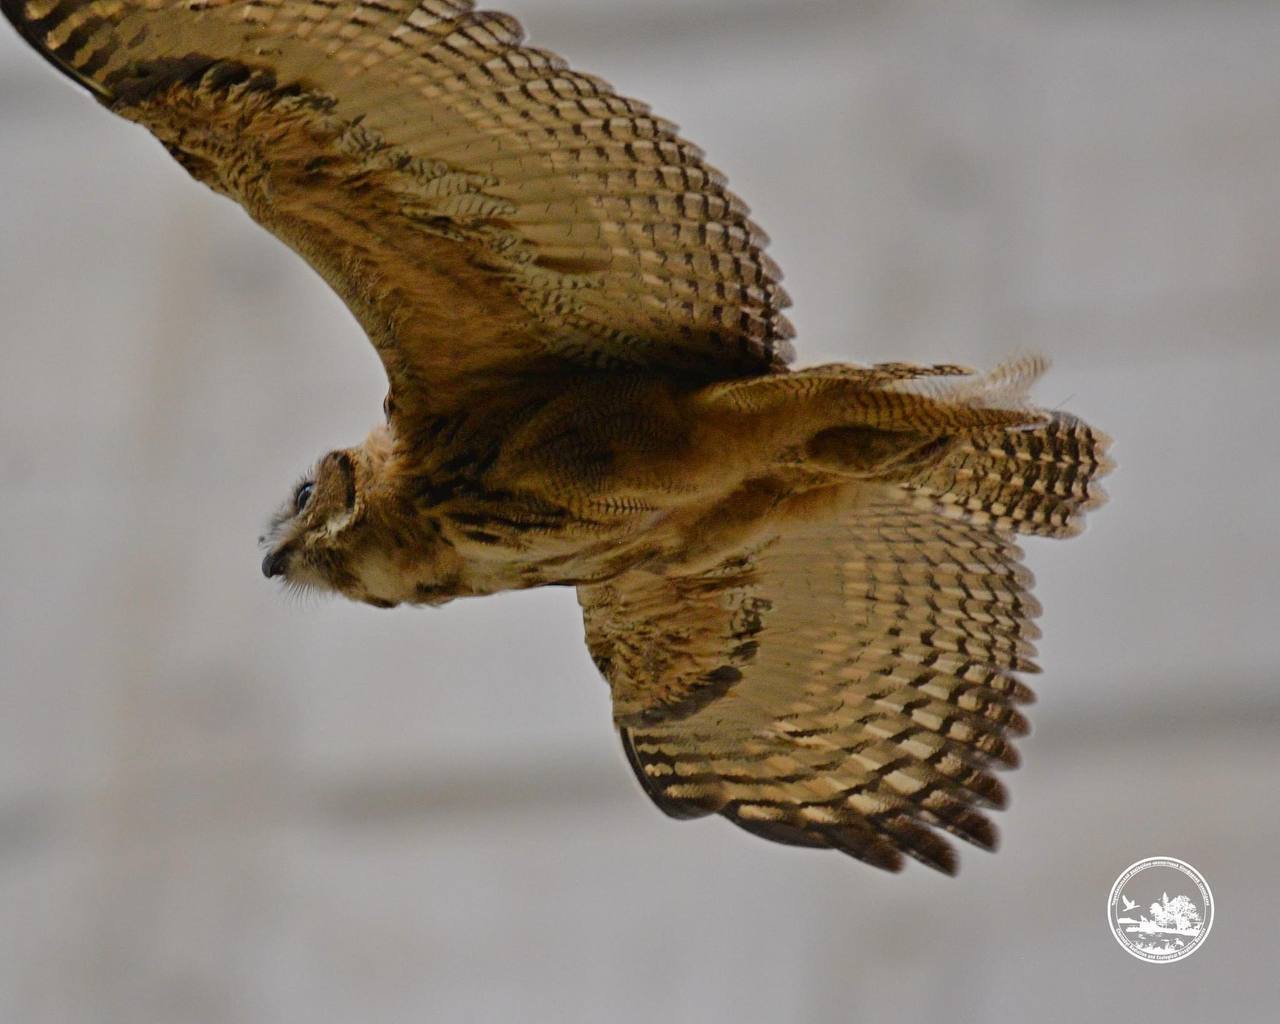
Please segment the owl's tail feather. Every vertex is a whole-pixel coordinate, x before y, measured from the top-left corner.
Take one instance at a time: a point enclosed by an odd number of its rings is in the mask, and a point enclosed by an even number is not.
[[[1071,414],[1035,408],[1028,399],[1029,388],[1049,365],[1042,357],[1027,356],[1004,363],[985,376],[936,381],[926,378],[908,382],[906,386],[941,400],[975,408],[1016,410],[1036,418],[1017,426],[957,431],[938,445],[939,457],[923,461],[901,484],[929,506],[938,508],[944,514],[976,523],[991,523],[1000,530],[1050,537],[1070,537],[1082,531],[1084,514],[1107,500],[1098,481],[1115,466],[1107,453],[1111,439]]]
[[[923,503],[953,517],[979,523],[986,522],[1010,532],[1060,538],[1074,536],[1083,529],[1084,513],[1104,503],[1107,496],[1097,481],[1115,466],[1107,454],[1111,439],[1070,414],[1054,412],[1043,425],[1027,428],[981,431],[954,437],[941,457],[900,484],[917,495]]]

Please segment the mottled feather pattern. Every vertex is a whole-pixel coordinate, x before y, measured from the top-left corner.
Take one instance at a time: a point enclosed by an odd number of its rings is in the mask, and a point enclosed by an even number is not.
[[[975,807],[1001,808],[1006,792],[991,771],[1019,764],[1013,740],[1029,728],[1020,709],[1034,695],[1015,673],[1034,673],[1037,603],[1013,533],[1066,536],[1078,531],[1082,515],[1106,497],[1095,481],[1111,469],[1107,438],[1071,415],[1038,411],[1026,401],[1026,388],[1045,365],[1035,359],[1012,362],[983,377],[945,366],[820,367],[779,377],[714,385],[704,398],[754,416],[780,405],[859,405],[853,436],[864,453],[863,421],[885,436],[931,438],[924,468],[879,462],[880,495],[832,521],[791,525],[746,558],[693,581],[638,573],[582,594],[588,637],[628,715],[619,719],[632,767],[656,803],[677,818],[717,812],[743,827],[786,844],[834,847],[880,867],[898,869],[904,853],[942,871],[955,871],[955,854],[932,828],[993,849],[996,829]],[[647,650],[689,649],[688,636],[724,636],[723,620],[705,612],[728,607],[748,594],[762,613],[750,643],[751,663],[734,665],[735,683],[715,704],[652,722],[635,713],[633,694],[649,693],[657,709],[681,684],[668,678],[673,665],[637,664]],[[684,669],[685,686],[703,688],[727,647],[722,638],[709,657]],[[804,457],[841,469],[841,448],[819,431]],[[1002,424],[983,425],[988,414],[1008,417]]]
[[[551,53],[523,47],[520,23],[507,15],[474,11],[471,4],[382,0],[340,3],[142,0],[4,0],[6,12],[27,37],[116,111],[153,129],[192,173],[242,202],[259,221],[293,245],[347,298],[382,353],[395,387],[424,391],[419,403],[447,406],[467,382],[484,389],[490,371],[512,375],[547,353],[593,366],[658,364],[703,378],[776,366],[791,355],[779,271],[761,252],[767,239],[698,150],[643,104],[617,95],[600,79],[573,71]],[[425,268],[454,265],[467,294],[451,304],[430,302],[420,280]],[[440,369],[460,357],[471,382]],[[312,114],[298,124],[299,99]]]
[[[613,681],[614,717],[619,724],[684,719],[724,696],[742,677],[742,668],[754,659],[770,601],[761,593],[767,583],[758,579],[750,558],[738,557],[703,575],[670,579],[648,573],[629,574],[611,582],[580,591],[588,619],[597,625],[587,633],[588,646],[602,674]],[[672,607],[680,608],[679,622],[669,619]]]
[[[1037,409],[1027,391],[1046,366],[1037,356],[1012,359],[984,376],[951,364],[826,365],[793,371],[781,276],[747,207],[673,124],[546,51],[526,46],[519,21],[461,0],[0,0],[0,9],[33,47],[117,114],[147,127],[191,175],[229,197],[306,259],[347,303],[380,355],[389,380],[384,422],[361,445],[328,453],[302,481],[264,536],[263,574],[381,607],[428,604],[540,585],[577,586],[591,655],[608,682],[625,753],[647,795],[675,818],[718,813],[750,832],[792,846],[833,849],[893,871],[909,856],[947,873],[957,868],[949,835],[991,850],[997,834],[985,812],[1007,801],[996,771],[1019,763],[1014,741],[1026,732],[1038,608],[1015,536],[1070,537],[1105,496],[1096,482],[1111,469],[1107,437],[1066,412]]]
[[[1045,424],[1020,430],[982,431],[958,439],[949,458],[940,461],[912,481],[911,487],[922,496],[925,508],[940,504],[947,514],[987,523],[998,530],[1061,538],[1074,536],[1083,529],[1085,512],[1104,504],[1107,496],[1098,481],[1115,466],[1108,454],[1110,438],[1068,413],[1052,413]]]
[[[1002,807],[1006,791],[989,770],[1017,765],[1012,739],[1027,729],[1018,707],[1033,695],[1012,673],[1033,671],[1036,604],[1025,592],[1031,580],[1010,540],[914,507],[904,498],[887,498],[838,522],[798,530],[776,538],[742,567],[705,578],[696,603],[688,598],[695,585],[641,574],[582,592],[588,635],[626,709],[632,686],[645,693],[654,666],[645,663],[646,651],[687,647],[689,636],[711,636],[704,607],[714,603],[719,635],[727,635],[725,609],[749,598],[760,615],[751,636],[750,658],[733,667],[738,679],[715,704],[652,724],[624,718],[623,733],[640,780],[662,808],[682,817],[714,811],[779,841],[837,848],[882,867],[898,868],[902,852],[944,870],[954,870],[954,853],[927,829],[934,826],[983,847],[994,846],[995,828],[971,806]],[[721,642],[688,674],[698,685],[719,669],[730,647]],[[664,604],[649,593],[638,602],[631,595],[666,586],[671,596]]]

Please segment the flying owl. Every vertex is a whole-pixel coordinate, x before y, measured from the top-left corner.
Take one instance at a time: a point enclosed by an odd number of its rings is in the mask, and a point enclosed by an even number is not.
[[[665,813],[681,819],[716,813],[771,841],[835,850],[894,871],[907,855],[951,874],[957,857],[943,833],[992,849],[996,832],[983,811],[1006,803],[995,770],[1018,762],[1012,740],[1023,733],[1037,611],[1015,536],[1071,537],[1103,496],[1095,482],[1109,467],[1105,436],[1067,413],[1038,410],[1026,395],[1042,364],[1026,357],[981,376],[952,365],[831,365],[792,371],[787,294],[746,207],[671,123],[544,50],[526,47],[517,21],[460,0],[0,0],[5,14],[31,46],[115,113],[147,127],[192,176],[231,198],[310,263],[349,305],[381,357],[389,382],[384,421],[362,444],[325,454],[270,523],[264,574],[380,607],[443,604],[455,598],[554,584],[578,589],[590,654],[609,684],[623,749],[644,790]]]

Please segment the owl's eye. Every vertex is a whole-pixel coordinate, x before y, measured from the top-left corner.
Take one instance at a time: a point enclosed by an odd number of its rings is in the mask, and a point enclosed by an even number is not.
[[[306,507],[309,502],[314,490],[314,482],[310,481],[305,481],[298,486],[294,496],[294,503],[295,513],[301,513]]]

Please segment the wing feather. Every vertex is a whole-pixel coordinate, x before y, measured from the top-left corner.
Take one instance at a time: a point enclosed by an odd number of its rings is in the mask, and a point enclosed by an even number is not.
[[[1013,740],[1028,728],[1020,707],[1034,695],[1015,673],[1035,671],[1032,619],[1040,609],[1027,592],[1032,577],[1020,563],[1021,552],[1007,535],[921,507],[901,491],[847,513],[837,522],[802,524],[701,576],[668,578],[640,570],[580,591],[590,651],[611,685],[624,748],[645,790],[665,812],[679,818],[717,812],[752,832],[788,844],[838,849],[883,868],[898,869],[904,853],[947,873],[956,870],[955,855],[939,831],[985,848],[995,847],[996,830],[980,808],[1002,808],[1007,794],[992,770],[1018,764]]]
[[[777,268],[762,252],[768,240],[697,147],[679,137],[675,126],[547,51],[526,47],[518,20],[454,0],[0,0],[7,17],[39,51],[118,113],[148,127],[195,176],[233,198],[316,267],[351,307],[384,359],[401,415],[414,408],[430,415],[465,405],[476,393],[572,364],[658,367],[706,381],[769,370],[789,359],[791,330]]]

